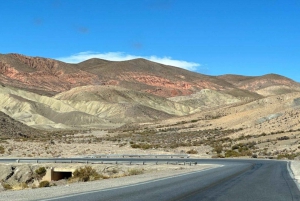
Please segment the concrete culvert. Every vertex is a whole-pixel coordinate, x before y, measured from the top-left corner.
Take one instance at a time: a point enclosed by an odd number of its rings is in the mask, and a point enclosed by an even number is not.
[[[51,168],[53,167],[49,168],[48,167],[46,174],[43,178],[42,180],[51,181],[57,181],[63,179],[67,179],[73,176],[73,171],[74,173],[75,169],[57,168]]]

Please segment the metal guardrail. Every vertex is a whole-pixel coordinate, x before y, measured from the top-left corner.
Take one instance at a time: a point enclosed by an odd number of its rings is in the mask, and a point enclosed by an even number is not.
[[[102,154],[98,155],[93,155],[83,156],[83,158],[190,158],[190,155],[185,154],[173,155],[126,155],[112,154],[108,155]]]
[[[86,158],[86,159],[81,158],[71,159],[73,158],[64,159],[60,158],[52,159],[45,159],[39,158],[41,159],[16,159],[16,161],[14,162],[21,163],[74,163],[95,164],[120,164],[139,165],[154,164],[159,165],[157,164],[162,164],[183,165],[195,165],[198,163],[194,161],[170,159],[160,159],[156,160],[152,158],[153,159],[134,159],[130,160],[130,158],[123,160],[120,157],[119,161],[117,158],[108,158],[110,159],[105,158],[99,159],[90,159]]]

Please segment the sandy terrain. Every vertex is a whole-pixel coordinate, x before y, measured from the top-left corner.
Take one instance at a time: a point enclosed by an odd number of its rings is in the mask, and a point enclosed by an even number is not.
[[[67,157],[73,157],[102,154],[140,154],[138,155],[147,154],[186,154],[187,150],[193,149],[197,150],[198,154],[192,156],[195,157],[209,158],[212,156],[208,154],[211,150],[211,148],[207,146],[183,147],[178,147],[173,149],[169,148],[163,149],[150,149],[144,150],[131,148],[129,143],[119,142],[106,141],[91,143],[85,140],[89,137],[84,137],[88,134],[78,134],[70,137],[71,138],[78,137],[78,143],[74,142],[70,143],[66,141],[59,140],[55,140],[51,142],[40,142],[9,140],[4,141],[6,142],[0,142],[0,146],[5,147],[5,153],[0,155],[0,157]],[[88,135],[92,135],[96,137],[104,137],[108,133],[105,131],[94,131]]]

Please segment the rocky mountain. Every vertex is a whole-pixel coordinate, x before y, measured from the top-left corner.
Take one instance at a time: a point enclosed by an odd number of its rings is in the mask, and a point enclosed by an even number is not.
[[[250,76],[230,75],[226,75],[220,76],[218,77],[232,84],[236,87],[240,89],[250,91],[265,96],[284,94],[299,91],[299,83],[296,82],[286,77],[275,74],[266,74],[268,75],[258,76]]]
[[[61,62],[55,60],[37,57],[30,57],[17,54],[10,54],[6,55],[0,55],[0,81],[2,84],[16,87],[35,92],[45,95],[52,95],[62,91],[65,91],[77,86],[92,84],[98,84],[100,83],[97,75],[91,74],[85,71],[80,70],[73,65]]]
[[[143,123],[201,114],[205,111],[236,106],[247,108],[249,103],[278,95],[283,96],[300,91],[300,84],[283,76],[272,74],[254,77],[235,75],[210,76],[188,71],[180,68],[165,65],[141,59],[117,62],[98,59],[92,59],[76,64],[70,64],[51,59],[14,54],[0,55],[0,111],[14,119],[34,128],[45,129],[110,128],[114,128],[130,123]]]
[[[9,54],[5,55],[0,55],[0,83],[7,85],[12,86],[39,93],[43,95],[51,95],[68,90],[77,86],[96,85],[114,85],[135,90],[149,93],[165,97],[171,97],[181,95],[188,95],[200,90],[208,88],[218,90],[234,88],[232,84],[216,77],[203,75],[185,70],[179,68],[160,64],[142,59],[136,59],[128,61],[115,62],[98,59],[91,59],[78,64],[69,64],[51,59],[36,57],[32,57],[16,54]]]

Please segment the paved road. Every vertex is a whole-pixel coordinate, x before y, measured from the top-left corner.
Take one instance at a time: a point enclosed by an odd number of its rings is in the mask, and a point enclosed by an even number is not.
[[[120,200],[129,201],[151,201],[155,200],[178,201],[186,201],[190,200],[195,201],[273,201],[300,201],[300,192],[295,183],[290,176],[287,169],[287,162],[283,161],[261,160],[230,160],[194,159],[197,163],[210,164],[220,164],[224,166],[204,171],[196,172],[176,177],[147,182],[118,188],[95,191],[49,199],[46,200],[79,201],[99,201],[103,200],[108,201],[116,201]]]

